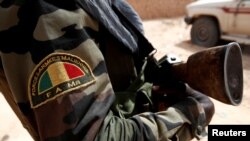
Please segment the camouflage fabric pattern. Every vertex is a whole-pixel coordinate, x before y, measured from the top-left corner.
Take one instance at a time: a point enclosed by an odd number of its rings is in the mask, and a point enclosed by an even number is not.
[[[99,48],[98,37],[99,33],[99,23],[85,11],[80,6],[81,1],[67,0],[26,0],[28,1],[20,0],[14,1],[0,0],[0,34],[1,44],[0,48],[3,67],[9,85],[15,100],[20,106],[25,116],[27,116],[38,134],[38,140],[45,141],[75,141],[82,140],[86,141],[101,140],[105,141],[112,140],[126,141],[135,140],[159,140],[186,139],[190,137],[202,135],[203,127],[192,129],[189,124],[197,123],[202,126],[204,118],[204,111],[194,99],[189,99],[191,108],[184,109],[191,112],[182,113],[183,102],[181,102],[165,111],[157,113],[139,113],[126,119],[115,115],[110,108],[115,99],[115,94],[110,81],[106,66],[104,57]]]

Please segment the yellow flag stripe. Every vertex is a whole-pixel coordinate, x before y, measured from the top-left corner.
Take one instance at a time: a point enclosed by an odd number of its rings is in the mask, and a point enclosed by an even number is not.
[[[57,62],[59,63],[55,63],[48,67],[48,72],[53,86],[57,85],[61,83],[69,80],[69,78],[62,62]]]

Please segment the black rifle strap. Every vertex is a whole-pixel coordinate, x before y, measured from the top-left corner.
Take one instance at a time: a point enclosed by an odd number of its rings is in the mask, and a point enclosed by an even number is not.
[[[138,50],[136,54],[135,53],[136,60],[144,61],[142,62],[136,62],[139,63],[139,66],[142,66],[145,59],[145,58],[150,56],[154,54],[156,50],[152,45],[146,38],[131,22],[117,7],[114,2],[114,4],[112,6],[113,9],[119,18],[120,18],[121,22],[125,24],[125,26],[131,30],[131,32],[137,36],[138,41],[137,46],[138,44]]]

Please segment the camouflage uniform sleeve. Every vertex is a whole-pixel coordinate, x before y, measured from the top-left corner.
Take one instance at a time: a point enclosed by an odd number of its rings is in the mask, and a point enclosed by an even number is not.
[[[205,119],[204,111],[200,104],[193,98],[189,97],[184,100],[167,109],[167,110],[156,113],[147,112],[139,114],[127,119],[115,117],[111,111],[108,116],[107,116],[102,127],[95,140],[98,141],[108,141],[112,140],[127,141],[153,141],[184,140],[190,140],[195,137],[199,139],[206,135],[205,127],[204,123]]]

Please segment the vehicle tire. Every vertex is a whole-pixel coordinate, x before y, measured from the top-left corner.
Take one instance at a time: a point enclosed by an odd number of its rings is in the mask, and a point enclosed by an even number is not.
[[[191,30],[191,40],[194,44],[206,47],[212,47],[216,45],[218,43],[220,34],[219,28],[217,22],[211,17],[201,17],[197,19],[196,19],[193,24]]]

